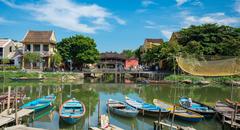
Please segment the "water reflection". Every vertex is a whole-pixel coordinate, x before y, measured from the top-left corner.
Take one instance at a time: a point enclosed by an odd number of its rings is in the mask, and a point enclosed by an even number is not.
[[[130,84],[91,84],[87,83],[83,84],[56,84],[34,83],[21,83],[20,85],[17,83],[11,86],[18,87],[26,93],[28,98],[23,102],[26,102],[35,99],[44,95],[47,95],[52,93],[56,94],[57,97],[54,110],[50,109],[45,110],[40,113],[40,118],[38,119],[36,114],[36,120],[30,126],[45,128],[53,130],[64,129],[69,129],[77,130],[82,129],[87,130],[88,125],[95,126],[97,125],[97,121],[98,111],[97,109],[98,99],[100,99],[101,105],[101,114],[107,114],[105,102],[110,98],[118,100],[124,100],[124,97],[127,96],[137,99],[143,99],[147,102],[152,103],[153,98],[158,98],[164,101],[172,103],[177,103],[176,99],[180,96],[187,96],[192,97],[192,99],[200,101],[210,105],[212,105],[218,100],[223,100],[226,98],[231,98],[231,87],[211,87],[213,86],[201,87],[197,86],[193,87],[185,86],[173,85],[152,85]],[[74,97],[84,103],[87,109],[85,116],[78,123],[74,125],[70,125],[66,124],[59,119],[58,110],[60,103],[72,97]],[[133,119],[129,118],[120,117],[112,114],[110,114],[110,122],[124,129],[133,130],[147,130],[153,129],[153,124],[154,118],[145,118],[140,115]],[[214,119],[209,120],[205,120],[199,123],[195,123],[189,124],[189,123],[177,120],[175,123],[187,126],[193,126],[194,128],[208,130],[216,129],[221,129],[221,125]],[[234,100],[240,100],[240,89],[233,88],[233,92],[232,96]],[[2,92],[8,90],[6,89],[1,88],[0,91]],[[170,117],[168,120],[171,121]]]

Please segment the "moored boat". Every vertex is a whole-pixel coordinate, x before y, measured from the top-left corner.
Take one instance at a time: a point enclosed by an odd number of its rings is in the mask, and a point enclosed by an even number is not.
[[[216,110],[218,119],[221,121],[227,120],[231,120],[233,115],[235,111],[231,106],[228,106],[230,105],[224,102],[218,101],[217,101],[214,108]],[[234,118],[237,123],[240,123],[240,114],[238,113],[236,113],[235,116],[235,118]]]
[[[49,96],[44,96],[35,100],[29,102],[20,107],[22,109],[33,109],[35,112],[40,111],[48,107],[49,105],[50,107],[56,98],[56,96],[54,95],[47,95]]]
[[[158,106],[152,105],[154,104],[149,104],[139,100],[132,99],[128,97],[125,97],[125,102],[129,105],[139,110],[139,112],[143,115],[154,117],[158,117],[159,115],[160,110],[161,112],[161,117],[166,117],[170,112],[170,111],[165,109]]]
[[[236,108],[237,105],[238,108],[238,112],[240,112],[240,102],[235,102],[229,99],[225,99],[226,103],[233,108]]]
[[[84,116],[85,112],[86,112],[85,105],[81,102],[77,100],[74,98],[66,101],[60,106],[59,110],[60,118],[64,121],[69,124],[74,124],[79,121],[82,116]]]
[[[21,77],[17,78],[9,78],[13,81],[41,81],[45,79],[43,78],[32,78],[24,77]]]
[[[190,98],[184,97],[180,97],[179,101],[180,105],[184,108],[198,113],[204,116],[205,117],[209,118],[214,116],[216,112],[212,107],[206,105],[199,102],[195,101]]]
[[[189,110],[186,109],[179,106],[175,106],[175,107],[174,116],[178,119],[191,122],[198,122],[200,121],[205,117],[193,111]],[[158,99],[154,99],[153,101],[154,105],[158,106],[162,108],[165,108],[166,110],[170,110],[171,115],[173,115],[173,108],[174,106],[171,104],[165,102]]]
[[[106,104],[110,111],[111,112],[118,115],[126,117],[136,117],[139,112],[137,109],[130,106],[123,102],[118,101],[111,99],[110,98],[107,102],[107,104]]]

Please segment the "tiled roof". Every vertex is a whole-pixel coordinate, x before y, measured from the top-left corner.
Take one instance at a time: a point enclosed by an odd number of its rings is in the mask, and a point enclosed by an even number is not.
[[[101,59],[117,59],[124,60],[127,58],[122,54],[120,54],[116,52],[108,52],[104,53],[101,53],[100,58]]]
[[[54,43],[57,41],[51,41],[51,36],[52,36],[54,32],[52,31],[28,31],[25,37],[22,42],[25,43]]]
[[[160,43],[163,43],[163,39],[151,39],[147,38],[149,39],[145,39],[145,42]]]
[[[3,47],[9,42],[11,41],[8,39],[0,39],[0,47]]]

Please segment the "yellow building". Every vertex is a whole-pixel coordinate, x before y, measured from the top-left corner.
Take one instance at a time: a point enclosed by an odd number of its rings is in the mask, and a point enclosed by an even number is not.
[[[149,49],[153,49],[152,48],[160,45],[163,44],[163,39],[145,39],[143,46],[141,47],[141,51],[144,53],[148,51]]]
[[[41,59],[39,62],[33,64],[33,68],[42,70],[51,68],[51,56],[54,55],[56,43],[56,39],[55,34],[53,31],[28,31],[24,38],[22,42],[23,44],[23,54],[24,54],[28,52],[33,52],[40,53]],[[28,69],[30,68],[30,63],[26,62],[24,62],[24,58],[23,57],[22,66],[23,68]]]

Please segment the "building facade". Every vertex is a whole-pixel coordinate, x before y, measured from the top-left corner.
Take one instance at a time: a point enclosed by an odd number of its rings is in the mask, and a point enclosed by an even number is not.
[[[134,70],[138,69],[139,65],[139,63],[138,58],[132,57],[127,59],[126,58],[125,65],[125,69],[127,70],[136,69]]]
[[[163,40],[164,39],[151,39],[147,38],[149,39],[145,39],[144,43],[141,49],[142,53],[144,53],[148,51],[148,50],[160,45],[164,43]]]
[[[56,40],[55,33],[52,31],[28,31],[23,39],[22,44],[23,42],[23,55],[27,53],[39,53],[41,58],[39,61],[33,64],[32,64],[32,68],[34,69],[38,69],[43,70],[52,68],[51,67],[51,60],[52,54],[53,56],[55,52]],[[22,68],[25,69],[29,69],[30,67],[31,69],[31,64],[23,58],[22,64]]]
[[[18,48],[19,47],[23,44],[14,41],[10,39],[0,39],[0,62],[1,64],[3,59],[8,59],[9,61],[8,65],[14,65],[18,67],[20,67],[21,61],[21,57],[22,55]]]

